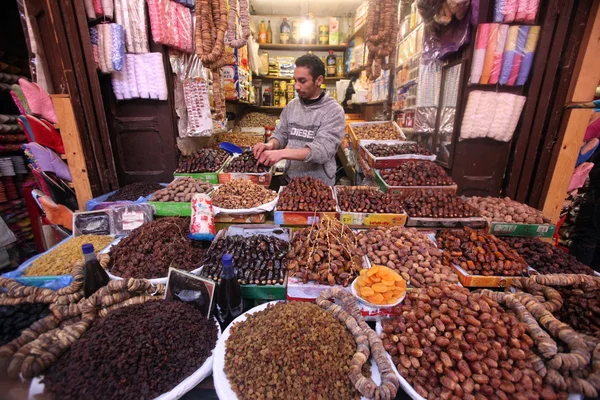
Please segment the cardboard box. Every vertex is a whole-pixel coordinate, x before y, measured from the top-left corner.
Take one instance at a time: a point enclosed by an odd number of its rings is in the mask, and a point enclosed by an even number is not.
[[[467,272],[459,266],[453,265],[453,267],[458,277],[461,284],[466,287],[492,287],[490,288],[499,287],[503,287],[505,288],[511,286],[513,279],[518,279],[522,276],[494,276],[472,275]]]
[[[374,213],[363,213],[344,211],[340,208],[339,215],[339,219],[341,222],[354,228],[384,226],[405,226],[407,219],[407,215],[405,212],[396,214]],[[339,193],[345,187],[336,186],[335,188],[336,199],[339,199]],[[359,187],[353,187],[354,189],[377,190],[376,188],[370,187]],[[339,200],[338,201],[338,208],[339,206]]]
[[[339,219],[339,207],[337,207],[337,200],[333,188],[331,188],[333,197],[336,201],[336,211],[327,211],[323,212],[319,211],[282,211],[275,208],[274,212],[274,222],[278,225],[306,226],[310,225],[317,224],[326,216],[336,219]],[[280,196],[286,186],[281,186],[279,192]]]
[[[351,143],[354,150],[358,152],[360,141],[366,139],[359,139],[354,130],[358,127],[367,125],[371,125],[384,124],[391,123],[395,129],[397,133],[397,138],[394,140],[403,141],[407,139],[401,128],[393,121],[374,121],[372,122],[351,122],[349,125],[350,131],[349,131]]]
[[[499,236],[507,236],[536,237],[551,238],[554,234],[557,226],[550,224],[527,224],[511,223],[491,222],[490,233]]]
[[[446,186],[390,186],[384,181],[379,172],[376,168],[374,171],[374,176],[376,181],[383,192],[388,193],[395,195],[400,195],[404,194],[420,189],[427,189],[440,190],[447,191],[455,195],[457,191],[457,184]]]
[[[359,155],[365,159],[369,166],[377,169],[390,168],[394,168],[408,161],[417,160],[436,161],[436,155],[431,155],[409,154],[384,157],[376,157],[366,149],[366,145],[374,143],[379,144],[400,144],[398,145],[414,144],[414,142],[387,140],[382,141],[374,140],[359,140]]]

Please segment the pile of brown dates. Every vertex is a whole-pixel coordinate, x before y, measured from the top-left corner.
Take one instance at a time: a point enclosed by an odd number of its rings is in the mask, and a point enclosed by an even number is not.
[[[443,168],[434,162],[430,161],[408,161],[395,168],[383,169],[379,172],[382,178],[389,186],[449,186],[454,185],[454,181],[447,174]]]
[[[178,173],[198,173],[215,172],[221,168],[230,154],[221,149],[205,148],[189,156],[181,156],[179,162],[178,167],[175,172]]]

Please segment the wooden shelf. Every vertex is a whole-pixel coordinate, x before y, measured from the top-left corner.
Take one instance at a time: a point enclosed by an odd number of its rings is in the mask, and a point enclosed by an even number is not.
[[[365,22],[359,29],[352,34],[348,40],[348,44],[357,37],[359,37],[363,36],[365,30],[366,24]]]
[[[286,107],[272,106],[252,106],[258,109],[267,110],[282,110]]]
[[[284,76],[280,76],[266,75],[264,76],[260,76],[258,77],[262,79],[281,80],[292,80],[294,79],[293,75],[292,77]],[[337,77],[324,77],[324,80],[329,81],[335,81],[343,79],[348,79],[345,77],[339,77],[335,76]]]
[[[338,51],[345,51],[348,46],[346,45],[330,45],[296,44],[278,44],[272,43],[270,44],[259,44],[259,48],[265,50],[284,50],[307,51],[327,51],[331,50]]]

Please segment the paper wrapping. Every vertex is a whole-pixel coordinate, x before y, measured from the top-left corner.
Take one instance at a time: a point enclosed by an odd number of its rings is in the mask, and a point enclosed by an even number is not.
[[[485,55],[483,68],[481,77],[479,83],[482,84],[488,84],[492,71],[492,67],[494,58],[495,49],[497,44],[498,36],[498,32],[499,24],[495,23],[491,23],[489,30],[489,36],[487,42]]]
[[[525,84],[527,80],[532,67],[533,61],[538,40],[541,28],[539,25],[530,27],[526,42],[524,53],[522,58],[521,65],[516,83],[516,84],[520,86]]]
[[[519,26],[510,26],[508,36],[506,42],[505,49],[502,62],[502,69],[500,75],[499,82],[501,85],[505,85],[509,78],[513,63],[519,32]]]
[[[525,47],[527,40],[527,36],[529,32],[530,26],[520,26],[517,41],[513,62],[510,74],[508,79],[507,84],[512,86],[515,85],[519,72],[523,56],[525,51]]]
[[[483,67],[487,42],[489,38],[489,34],[490,24],[480,24],[478,27],[476,36],[475,45],[471,70],[470,81],[471,84],[479,83],[483,69]]]
[[[492,65],[490,78],[488,84],[497,84],[499,79],[500,74],[502,67],[502,60],[507,39],[509,30],[509,26],[505,24],[501,24],[498,29],[497,42],[494,53]]]

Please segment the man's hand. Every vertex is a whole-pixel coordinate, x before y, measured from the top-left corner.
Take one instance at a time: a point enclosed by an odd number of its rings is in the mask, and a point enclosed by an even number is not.
[[[281,150],[271,150],[261,151],[260,157],[258,159],[258,163],[269,167],[275,164],[285,157],[285,149]]]
[[[266,144],[262,143],[258,143],[253,146],[252,149],[255,159],[259,159],[262,154],[266,151],[273,150],[273,143],[271,142]]]

